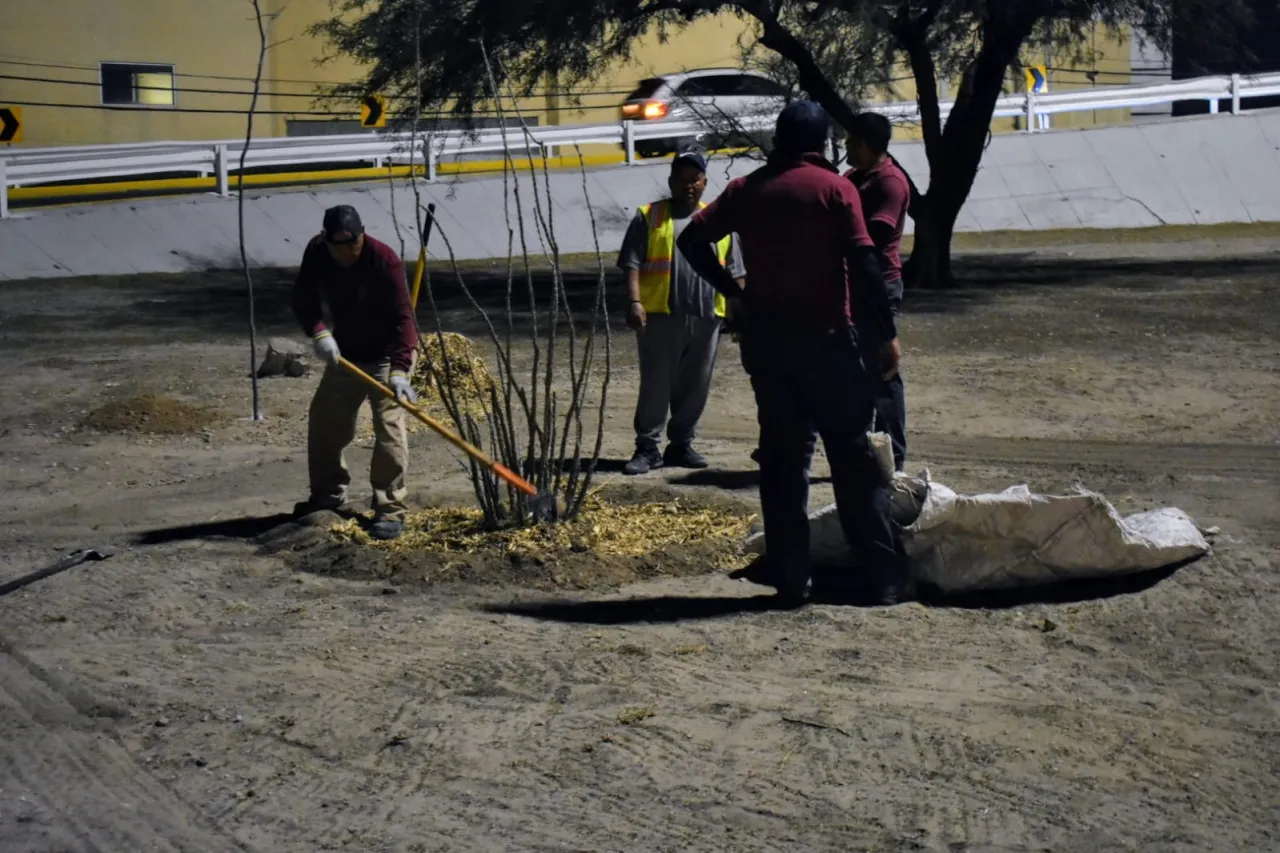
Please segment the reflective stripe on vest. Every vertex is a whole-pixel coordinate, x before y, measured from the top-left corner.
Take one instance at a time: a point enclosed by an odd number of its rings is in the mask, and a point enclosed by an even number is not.
[[[640,269],[640,300],[646,312],[653,314],[670,314],[671,279],[675,246],[675,232],[674,223],[670,215],[670,201],[661,201],[642,206],[639,210],[648,225],[648,236],[645,260]],[[717,244],[718,254],[721,263],[726,264],[733,239],[727,236]],[[717,291],[714,304],[715,316],[725,317],[725,298]],[[699,208],[707,207],[700,203]]]

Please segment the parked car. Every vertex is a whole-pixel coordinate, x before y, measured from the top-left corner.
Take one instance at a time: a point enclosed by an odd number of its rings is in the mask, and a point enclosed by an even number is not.
[[[753,144],[752,140],[727,133],[734,117],[778,113],[792,97],[789,89],[764,74],[740,69],[714,68],[682,72],[643,80],[620,107],[623,120],[633,120],[646,129],[653,126],[702,118],[710,122],[713,128],[696,139],[674,137],[636,140],[636,153],[642,157],[652,157],[672,153],[693,142],[710,149],[732,145]],[[715,127],[718,123],[724,125],[724,130]]]

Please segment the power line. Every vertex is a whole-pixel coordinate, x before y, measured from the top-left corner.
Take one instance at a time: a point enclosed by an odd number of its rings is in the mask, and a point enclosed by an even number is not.
[[[185,114],[213,114],[247,116],[247,109],[201,108],[159,105],[119,104],[77,104],[5,98],[4,103],[15,106],[116,111],[139,111]],[[254,111],[255,115],[296,117],[305,116],[354,120],[354,113],[350,111],[341,112],[313,110],[273,110],[260,108]],[[617,111],[618,105],[587,106],[567,108],[526,110],[523,114],[553,111],[570,113],[606,110]],[[445,111],[434,111],[417,114],[418,119],[456,121],[464,120],[465,116]],[[465,115],[477,117],[492,117],[509,116],[514,118],[518,113],[514,110],[477,110],[469,110]],[[397,122],[410,122],[416,117],[412,111],[388,114],[388,119]]]
[[[196,108],[172,106],[156,106],[148,109],[149,105],[123,104],[119,105],[105,104],[77,104],[11,99],[6,99],[6,103],[16,106],[74,109],[87,109],[111,111],[136,111],[141,108],[151,112],[209,114],[247,115],[247,110],[239,109]],[[352,112],[289,111],[285,110],[269,110],[259,109],[254,111],[256,115],[281,115],[286,116],[307,115],[351,118]]]
[[[170,86],[134,85],[129,88],[141,91],[152,91],[184,93],[252,96],[252,91],[197,88]],[[0,74],[0,79],[27,82],[82,86],[98,88],[104,85],[96,81],[69,80],[65,79],[4,74]],[[273,97],[319,98],[324,96],[305,93],[289,93],[262,91],[258,95]]]
[[[17,66],[51,68],[65,70],[98,71],[100,66],[70,64],[8,58],[0,58],[0,65],[13,65]],[[197,79],[206,79],[253,83],[255,78],[228,75],[200,74],[174,71],[172,76]],[[282,83],[294,83],[304,85],[344,85],[340,82],[330,81],[300,80],[284,78],[272,78],[264,77],[261,82]],[[137,63],[141,64],[165,64],[163,63]]]
[[[246,96],[253,94],[245,91],[169,86],[139,85],[130,87],[139,91],[153,91],[177,93]],[[95,81],[71,80],[21,75],[0,74],[0,80],[100,88],[102,84]],[[196,109],[165,105],[105,104],[103,108],[117,108],[134,109],[140,106],[152,106],[178,112],[227,113],[243,113],[243,110]],[[548,109],[567,112],[585,112],[619,109],[618,103],[582,105],[567,104]],[[289,110],[281,111],[257,110],[264,115],[281,114],[346,115],[341,113],[312,110]],[[327,96],[294,93],[260,92],[261,95],[279,97],[306,98],[316,101],[324,100]],[[500,111],[496,109],[477,109],[469,111],[474,115],[497,116]],[[451,114],[446,111],[437,111],[423,114],[443,117]],[[534,95],[533,98],[545,97],[564,93],[548,92],[542,95]],[[625,92],[596,94],[630,94],[629,90]],[[69,107],[84,107],[92,105],[65,105]],[[502,113],[511,113],[511,109],[503,109]]]
[[[100,70],[99,66],[54,63],[0,58],[0,65],[11,65],[23,67],[33,67],[96,72]],[[629,95],[634,87],[625,90],[611,89],[600,89],[589,87],[577,87],[557,90],[550,93],[569,96],[578,95]],[[188,73],[175,71],[169,73],[176,78],[209,79],[253,84],[254,79],[250,77]],[[347,85],[352,81],[321,81],[263,77],[262,83],[284,83],[325,87],[333,87]],[[252,94],[251,91],[199,89],[185,89],[181,91],[202,92],[211,92],[231,94]],[[309,97],[309,93],[295,93],[263,92],[259,94],[272,94],[285,97]],[[141,63],[137,65],[167,65],[164,63]],[[8,79],[26,79],[18,76]],[[64,82],[55,80],[51,82]]]

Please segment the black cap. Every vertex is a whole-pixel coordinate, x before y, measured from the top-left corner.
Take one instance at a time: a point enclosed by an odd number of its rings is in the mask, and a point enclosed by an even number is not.
[[[350,205],[339,205],[325,210],[323,222],[323,230],[327,241],[336,244],[342,244],[354,242],[365,231],[360,217],[356,210]]]
[[[830,119],[825,110],[815,101],[801,100],[788,104],[781,112],[776,123],[775,138],[775,145],[780,151],[790,154],[800,154],[824,151],[830,131]]]
[[[704,155],[698,151],[694,150],[689,150],[677,154],[673,160],[672,167],[673,172],[683,166],[694,166],[700,171],[705,173],[707,170],[707,161]]]

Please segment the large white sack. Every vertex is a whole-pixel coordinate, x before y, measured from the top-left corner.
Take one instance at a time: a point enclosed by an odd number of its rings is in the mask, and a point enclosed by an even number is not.
[[[1121,517],[1102,495],[1082,489],[1071,495],[1054,496],[1034,494],[1026,485],[1015,486],[1000,493],[965,496],[929,479],[927,471],[922,477],[894,476],[892,490],[894,519],[904,527],[904,543],[914,577],[947,592],[1034,586],[1065,580],[1124,575],[1168,566],[1207,553],[1210,547],[1195,522],[1180,509],[1167,508]],[[833,504],[810,513],[811,557],[816,564],[827,566],[856,566],[857,561],[845,539]],[[765,554],[764,534],[750,536],[745,547],[749,553]]]
[[[948,592],[1033,586],[1068,580],[1124,575],[1164,567],[1205,554],[1210,547],[1195,522],[1179,508],[1164,508],[1122,517],[1101,494],[1081,489],[1074,494],[1058,496],[1034,494],[1023,484],[996,494],[965,496],[932,482],[920,517],[905,530],[904,541],[914,577]]]

